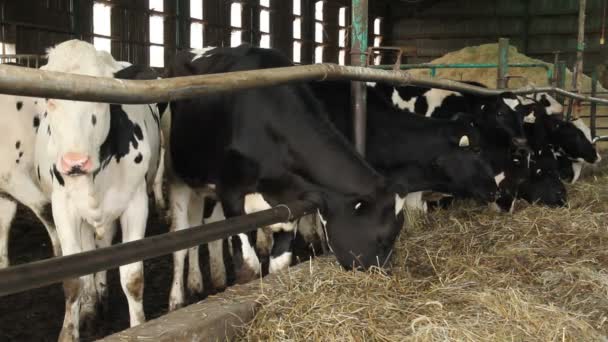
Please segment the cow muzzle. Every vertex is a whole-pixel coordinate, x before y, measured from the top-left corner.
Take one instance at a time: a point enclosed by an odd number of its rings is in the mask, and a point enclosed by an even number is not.
[[[90,157],[84,154],[71,152],[64,154],[61,158],[61,172],[67,175],[78,175],[85,174],[89,173],[92,169],[92,163]]]

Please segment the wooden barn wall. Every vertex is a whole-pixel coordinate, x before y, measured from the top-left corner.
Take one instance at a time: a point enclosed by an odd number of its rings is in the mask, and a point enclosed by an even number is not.
[[[93,38],[92,9],[94,0],[0,0],[0,38],[8,43],[17,43],[17,53],[43,54],[47,47],[69,39],[77,38],[92,42]],[[112,6],[111,15],[112,53],[116,59],[145,64],[149,62],[149,37],[148,33],[149,21],[148,0],[106,0],[102,1]],[[175,51],[190,48],[190,12],[189,0],[164,0],[165,64],[169,63]],[[230,6],[234,0],[204,0],[203,18],[204,22],[204,45],[209,46],[230,46]],[[271,45],[292,58],[292,23],[294,18],[291,0],[271,0]],[[338,62],[338,12],[340,7],[350,7],[350,0],[325,0],[324,9],[324,62]],[[312,63],[314,55],[314,12],[315,0],[301,0],[302,8],[302,64]],[[258,45],[261,35],[259,29],[259,0],[239,0],[243,5],[242,41]],[[373,19],[377,17],[387,18],[386,0],[370,0],[370,32]],[[348,8],[347,25],[350,20],[350,8]],[[370,44],[374,41],[370,35]]]
[[[72,14],[71,0],[0,0],[0,39],[8,43],[17,43],[15,52],[26,54],[43,54],[46,47],[65,40],[76,37],[77,25],[85,25],[85,20],[73,20],[77,17]],[[90,14],[83,8],[78,17],[89,18]]]
[[[578,18],[578,0],[511,0],[507,1],[495,0],[438,0],[426,2],[426,6],[419,7],[409,4],[392,5],[388,44],[400,46],[416,46],[420,58],[409,58],[409,63],[426,62],[449,52],[468,46],[497,42],[497,37],[506,37],[523,53],[549,62],[553,61],[553,51],[562,51],[569,66],[573,66],[577,44]],[[588,70],[599,63],[603,63],[606,58],[606,48],[599,45],[603,9],[601,0],[587,0],[585,69]]]

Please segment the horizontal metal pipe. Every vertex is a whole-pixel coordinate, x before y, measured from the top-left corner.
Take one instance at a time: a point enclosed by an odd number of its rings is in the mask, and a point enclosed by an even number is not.
[[[0,270],[0,296],[11,294],[45,286],[67,279],[85,275],[131,263],[164,255],[180,250],[207,243],[230,236],[251,231],[257,228],[299,217],[313,213],[316,209],[312,203],[307,201],[297,201],[284,205],[280,205],[270,209],[239,217],[169,233],[162,234],[130,242],[118,244],[108,247],[71,255],[53,258],[29,263]]]
[[[423,63],[419,64],[402,64],[399,66],[401,70],[418,69],[446,69],[453,68],[457,69],[462,68],[495,68],[499,65],[496,63],[450,63],[440,64]],[[510,63],[508,65],[510,68],[514,67],[531,68],[535,68],[537,67],[547,69],[547,70],[552,69],[549,65],[541,63]],[[394,65],[378,65],[369,67],[376,68],[386,70],[392,70],[394,67]]]
[[[434,76],[434,71],[437,69],[458,69],[481,68],[498,68],[498,63],[445,63],[441,64],[423,63],[419,64],[402,64],[399,66],[401,70],[422,69],[431,69],[433,72],[432,76]],[[509,63],[508,68],[544,68],[547,72],[547,78],[550,79],[553,77],[553,67],[543,63]],[[371,66],[369,67],[385,70],[393,70],[395,65],[378,65],[376,66]]]
[[[85,101],[130,104],[156,103],[202,96],[298,82],[333,80],[347,80],[369,82],[382,82],[398,85],[413,85],[450,90],[487,96],[499,94],[506,90],[479,87],[451,80],[438,80],[421,77],[414,77],[407,72],[378,70],[369,68],[327,64],[307,65],[181,77],[153,80],[124,80],[39,70],[8,65],[0,65],[0,94],[5,94]],[[528,87],[507,90],[517,94],[529,94],[539,92],[555,92],[570,97],[582,100],[608,104],[608,99],[596,98],[577,94],[561,89],[548,86],[546,87]]]

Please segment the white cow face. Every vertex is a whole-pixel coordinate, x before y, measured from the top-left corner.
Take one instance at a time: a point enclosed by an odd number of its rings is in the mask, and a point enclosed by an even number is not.
[[[110,108],[109,104],[49,99],[47,103],[47,112],[49,124],[49,129],[41,134],[49,134],[56,160],[57,171],[65,175],[89,174],[100,167],[100,147],[106,139],[110,128]]]

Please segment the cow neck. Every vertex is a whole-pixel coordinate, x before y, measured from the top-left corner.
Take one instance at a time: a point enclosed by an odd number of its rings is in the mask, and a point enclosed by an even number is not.
[[[495,141],[493,136],[489,136],[483,129],[480,132],[481,138],[480,143],[481,147],[482,155],[485,160],[489,161],[492,168],[495,173],[504,172],[509,162],[510,148],[510,144],[497,144]]]
[[[275,134],[282,136],[290,151],[295,157],[295,161],[298,174],[316,184],[342,194],[373,194],[381,182],[382,178],[353,148],[351,144],[340,134],[330,122],[311,92],[302,87],[294,87],[296,92],[284,92],[283,96],[290,96],[294,104],[293,109],[288,115],[271,122]],[[275,112],[283,114],[284,110]]]
[[[383,172],[384,175],[393,181],[408,185],[407,186],[408,193],[422,191],[433,191],[446,192],[446,185],[442,181],[438,181],[441,177],[440,175],[436,175],[430,168],[418,163],[409,163],[397,168],[392,168],[389,172],[388,170]]]

